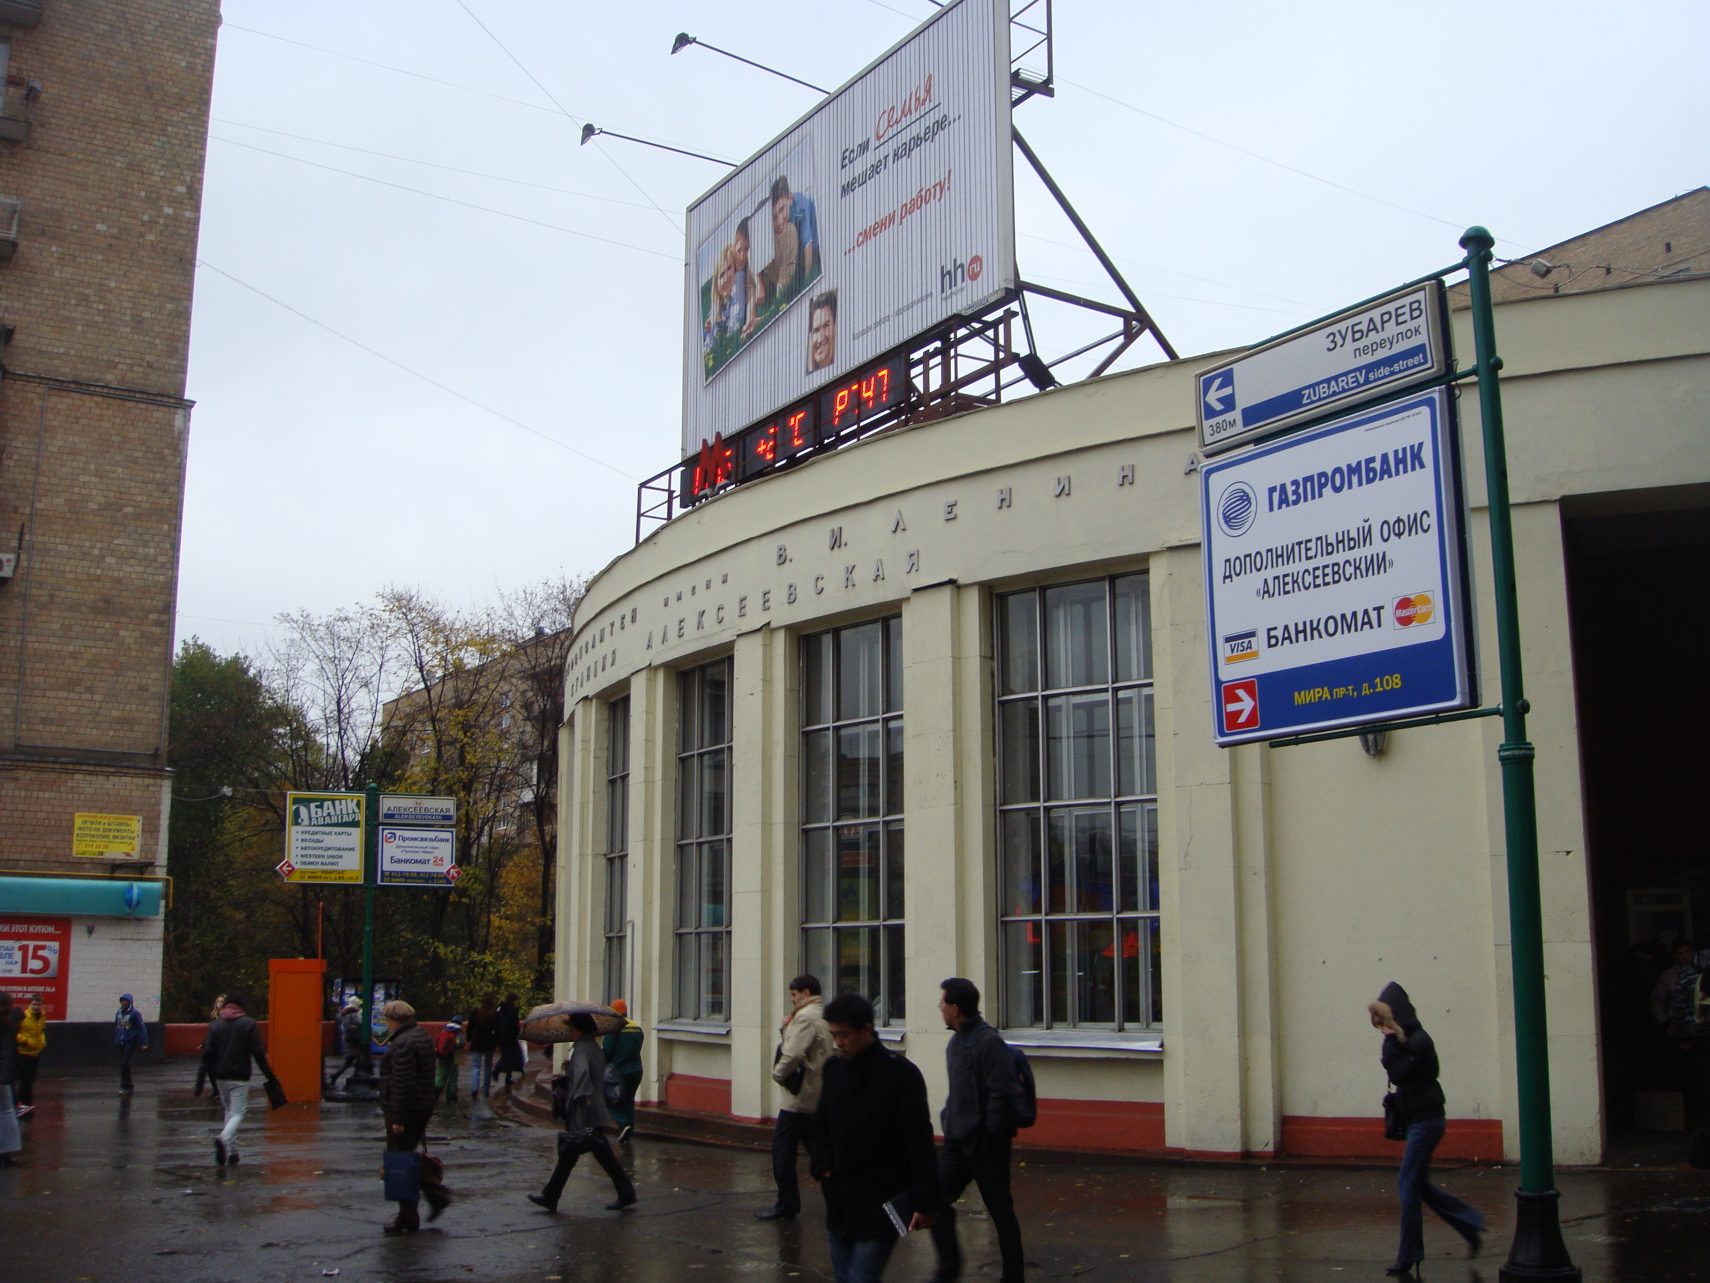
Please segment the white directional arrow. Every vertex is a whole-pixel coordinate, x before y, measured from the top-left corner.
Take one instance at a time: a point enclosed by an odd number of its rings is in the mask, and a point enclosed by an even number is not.
[[[1256,706],[1256,702],[1244,687],[1234,687],[1226,694],[1226,710],[1234,713],[1234,723],[1239,724],[1246,722],[1249,714]]]
[[[1204,401],[1207,408],[1214,414],[1223,412],[1225,406],[1225,401],[1232,396],[1234,391],[1232,383],[1226,384],[1227,372],[1219,374],[1204,391]]]

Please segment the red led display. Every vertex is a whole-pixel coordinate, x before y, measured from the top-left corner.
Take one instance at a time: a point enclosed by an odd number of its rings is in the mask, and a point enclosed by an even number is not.
[[[823,392],[820,397],[820,422],[825,433],[828,437],[858,423],[865,417],[894,404],[893,394],[905,384],[899,369],[893,377],[893,366],[888,364],[865,372],[847,382]]]
[[[726,440],[716,436],[682,464],[679,480],[680,502],[687,507],[724,488],[758,477],[826,442],[830,442],[879,411],[889,409],[905,400],[909,386],[906,361],[900,358],[869,369]]]

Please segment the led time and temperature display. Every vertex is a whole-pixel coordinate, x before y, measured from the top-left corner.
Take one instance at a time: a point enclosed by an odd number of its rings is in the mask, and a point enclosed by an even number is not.
[[[872,415],[902,403],[909,393],[908,368],[905,358],[897,358],[869,368],[727,439],[716,436],[682,464],[679,489],[681,503],[689,506],[723,488],[759,477],[820,445],[831,443],[854,429]]]

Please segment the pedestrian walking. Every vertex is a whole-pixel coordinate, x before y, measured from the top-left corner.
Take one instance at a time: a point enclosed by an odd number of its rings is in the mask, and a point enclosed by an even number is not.
[[[362,1049],[365,1040],[360,1001],[352,999],[345,1003],[339,1014],[338,1024],[344,1048],[344,1061],[328,1083],[328,1090],[336,1088],[339,1078],[347,1072],[353,1072],[360,1062]]]
[[[382,1009],[388,1028],[387,1049],[380,1066],[379,1087],[381,1109],[386,1126],[386,1149],[395,1152],[413,1152],[422,1144],[439,1095],[436,1085],[436,1054],[433,1040],[417,1022],[414,1007],[400,1000],[392,1000]],[[420,1228],[419,1202],[422,1197],[429,1201],[429,1221],[434,1221],[451,1201],[451,1192],[439,1181],[428,1181],[429,1165],[423,1165],[421,1189],[416,1198],[399,1199],[399,1213],[382,1228],[385,1234],[413,1233]]]
[[[265,1079],[273,1079],[255,1020],[246,1013],[244,995],[234,992],[229,994],[204,1043],[202,1069],[224,1107],[224,1126],[214,1142],[216,1166],[237,1166],[240,1160],[237,1135],[248,1107],[252,1066],[259,1067]],[[194,1094],[200,1095],[200,1078]]]
[[[33,1090],[41,1055],[47,1046],[46,1025],[41,995],[35,994],[23,1014],[17,1036],[17,1080],[16,1101],[18,1118],[25,1117],[34,1110]]]
[[[132,1064],[138,1050],[148,1051],[149,1043],[146,1022],[134,1006],[132,994],[121,994],[114,1020],[114,1036],[120,1064],[120,1094],[126,1096],[132,1094],[134,1087]]]
[[[496,1012],[496,1025],[499,1053],[495,1066],[495,1073],[503,1076],[503,1089],[508,1092],[512,1089],[512,1075],[522,1075],[525,1067],[525,1057],[520,1036],[521,1020],[518,995],[510,992],[498,1006]]]
[[[482,1101],[490,1098],[495,1055],[498,1047],[497,1000],[493,992],[484,993],[479,1006],[469,1020],[465,1028],[466,1041],[470,1051],[470,1108],[472,1116],[480,1109]]]
[[[1476,1209],[1432,1185],[1429,1177],[1430,1158],[1446,1131],[1445,1095],[1439,1083],[1439,1058],[1430,1035],[1422,1027],[1407,992],[1399,983],[1389,982],[1368,1009],[1372,1025],[1383,1034],[1381,1061],[1395,1092],[1392,1104],[1406,1133],[1397,1189],[1400,1208],[1400,1235],[1396,1260],[1385,1272],[1392,1277],[1411,1277],[1424,1256],[1421,1204],[1429,1206],[1465,1239],[1471,1256],[1479,1252],[1486,1220]]]
[[[528,1201],[554,1214],[567,1181],[582,1153],[591,1153],[613,1183],[616,1199],[605,1206],[608,1211],[622,1210],[636,1203],[638,1193],[612,1149],[608,1135],[615,1130],[601,1090],[607,1062],[596,1040],[596,1026],[592,1015],[580,1011],[567,1016],[572,1049],[562,1077],[554,1080],[555,1108],[563,1113],[564,1129],[557,1138],[557,1162],[541,1193],[527,1195]]]
[[[0,990],[0,1167],[10,1167],[14,1161],[13,1156],[21,1150],[21,1135],[12,1084],[17,1074],[17,1035],[22,1013],[14,1008],[11,992]]]
[[[458,1083],[459,1071],[457,1061],[459,1053],[464,1044],[462,1016],[456,1015],[444,1025],[434,1041],[434,1049],[436,1058],[435,1087],[449,1105],[458,1101]]]
[[[788,990],[792,1010],[780,1026],[778,1046],[775,1050],[772,1076],[785,1092],[772,1135],[772,1164],[777,1196],[770,1207],[754,1215],[764,1221],[793,1218],[801,1211],[797,1166],[797,1148],[809,1149],[811,1122],[821,1095],[823,1069],[833,1047],[825,1022],[821,982],[813,974],[802,974],[789,981]]]
[[[933,1146],[933,1133],[923,1077],[913,1064],[885,1049],[875,1036],[873,1004],[858,994],[841,994],[826,1004],[824,1016],[837,1055],[825,1063],[821,1098],[813,1118],[811,1170],[821,1184],[826,1202],[830,1254],[837,1283],[872,1283],[880,1279],[901,1232],[930,1229],[941,1204]]]
[[[940,1118],[944,1144],[939,1153],[938,1171],[943,1207],[931,1230],[938,1259],[936,1280],[952,1280],[962,1276],[962,1259],[955,1227],[954,1204],[972,1181],[977,1187],[999,1241],[1003,1283],[1022,1283],[1025,1272],[1021,1235],[1011,1193],[1011,1143],[1016,1132],[1021,1089],[1011,1051],[1000,1035],[979,1015],[980,991],[970,979],[957,977],[942,981],[940,1011],[946,1027],[953,1031],[946,1050],[949,1090]]]
[[[623,1085],[622,1102],[608,1109],[617,1128],[618,1143],[626,1142],[634,1132],[634,1102],[643,1074],[641,1054],[645,1040],[645,1033],[641,1026],[629,1016],[627,1004],[623,998],[614,998],[609,1005],[626,1019],[623,1030],[605,1036],[601,1045],[609,1069],[618,1075]]]

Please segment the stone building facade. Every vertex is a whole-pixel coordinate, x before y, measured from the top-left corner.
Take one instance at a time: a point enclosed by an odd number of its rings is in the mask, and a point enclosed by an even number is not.
[[[5,340],[0,356],[0,598],[0,983],[18,993],[49,989],[65,1052],[83,1036],[98,1042],[120,990],[130,989],[147,1017],[158,1014],[170,791],[166,753],[181,516],[191,404],[185,397],[190,319],[219,6],[216,0],[3,0],[0,4],[0,62],[7,83],[0,118],[0,318]],[[52,940],[53,951],[5,947],[32,936]]]
[[[642,1099],[692,1111],[759,1120],[780,1103],[769,1069],[788,978],[805,969],[875,999],[882,1038],[920,1066],[935,1100],[945,1091],[939,980],[961,974],[980,984],[987,1017],[1034,1062],[1040,1120],[1022,1144],[1204,1156],[1382,1157],[1382,1070],[1364,1006],[1392,978],[1409,986],[1443,1055],[1451,1124],[1443,1155],[1502,1162],[1518,1153],[1500,729],[1491,717],[1287,748],[1214,742],[1194,397],[1214,353],[1058,389],[1008,405],[888,431],[718,496],[661,527],[594,578],[577,616],[565,701],[557,961],[562,996],[624,995],[649,1029]],[[1710,279],[1689,275],[1585,293],[1530,292],[1495,309],[1536,785],[1556,1159],[1595,1163],[1629,1118],[1647,1044],[1629,1037],[1628,956],[1710,917],[1689,698],[1671,676],[1710,624],[1701,592],[1710,561]],[[1474,650],[1486,707],[1499,699],[1477,388],[1457,394],[1465,464]],[[1454,312],[1454,351],[1471,361],[1470,312]],[[1671,926],[1632,911],[1664,897],[1680,907]],[[614,939],[634,969],[614,974]]]

